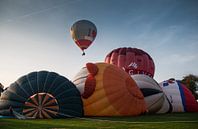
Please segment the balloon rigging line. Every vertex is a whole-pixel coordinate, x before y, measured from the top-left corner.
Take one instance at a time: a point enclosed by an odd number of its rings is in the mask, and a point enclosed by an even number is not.
[[[29,96],[28,91],[27,93],[25,89],[22,88],[24,87],[20,87],[18,82],[16,82],[17,86],[18,87],[28,96]]]
[[[47,76],[45,78],[43,87],[42,91],[45,91],[45,89],[48,79],[48,77],[50,73],[47,73]]]
[[[34,90],[33,90],[30,80],[29,82],[29,77],[26,77],[27,80],[29,84],[31,90],[34,95]]]
[[[56,81],[58,76],[57,75],[51,84],[50,88],[48,89],[47,90],[47,94],[49,92]]]

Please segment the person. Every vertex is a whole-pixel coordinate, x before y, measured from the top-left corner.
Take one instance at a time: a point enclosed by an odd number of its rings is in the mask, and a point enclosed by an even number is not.
[[[1,97],[1,93],[5,90],[3,88],[5,87],[0,83],[0,95]]]

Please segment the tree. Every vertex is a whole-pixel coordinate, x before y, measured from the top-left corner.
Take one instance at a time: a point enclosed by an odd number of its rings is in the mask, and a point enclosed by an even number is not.
[[[196,89],[198,80],[198,76],[191,74],[188,75],[183,77],[182,82],[182,83],[186,85],[187,87],[192,93],[195,97],[197,100],[198,98],[198,94],[196,93]]]

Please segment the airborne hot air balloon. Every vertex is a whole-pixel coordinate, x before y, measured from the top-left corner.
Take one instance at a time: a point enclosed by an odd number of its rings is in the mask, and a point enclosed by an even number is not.
[[[88,48],[92,43],[94,41],[97,34],[97,29],[95,25],[91,22],[87,20],[82,20],[75,22],[72,26],[70,32],[73,39],[77,45],[83,52],[82,56],[83,55],[85,55],[84,50]]]
[[[17,116],[16,115],[20,114],[26,117],[37,118],[57,118],[65,116],[71,116],[73,117],[78,116],[78,117],[83,115],[83,110],[81,97],[79,92],[74,84],[64,77],[54,72],[41,71],[39,72],[33,72],[20,78],[15,82],[10,85],[8,89],[3,92],[1,97],[0,98],[0,115],[8,116],[13,115]],[[14,112],[17,113],[17,114],[14,114]]]
[[[176,80],[172,78],[172,79],[167,80],[160,83],[160,85],[163,89],[163,90],[172,106],[172,112],[198,112],[198,104],[195,99],[190,90],[183,84],[179,81]]]
[[[105,61],[107,63],[113,64],[119,67],[120,68],[124,69],[125,71],[131,75],[136,74],[145,74],[151,76],[149,77],[153,77],[154,76],[155,66],[153,60],[149,54],[140,49],[134,48],[130,48],[123,47],[125,48],[118,48],[113,50],[106,56]]]
[[[75,77],[73,81],[75,85],[76,85],[80,92],[83,100],[84,114],[86,116],[132,116],[139,115],[145,112],[146,112],[146,106],[143,95],[133,79],[125,72],[117,67],[113,65],[105,63],[98,63],[94,64],[92,63],[88,63],[87,62],[86,67],[82,68],[78,74]]]

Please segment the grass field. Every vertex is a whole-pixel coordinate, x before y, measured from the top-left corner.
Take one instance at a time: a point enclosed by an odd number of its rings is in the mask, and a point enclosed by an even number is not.
[[[93,117],[80,119],[76,118],[58,119],[33,120],[28,120],[6,119],[0,119],[0,129],[198,129],[198,113],[173,113],[175,114],[154,115],[149,115],[134,117]]]

